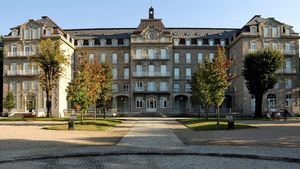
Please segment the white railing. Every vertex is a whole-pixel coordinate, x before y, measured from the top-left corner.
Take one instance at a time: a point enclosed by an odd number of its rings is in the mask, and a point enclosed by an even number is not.
[[[169,59],[169,56],[167,55],[162,57],[161,55],[155,55],[151,57],[149,55],[135,56],[137,55],[133,56],[133,59],[136,60],[162,60]]]
[[[296,68],[281,68],[277,70],[276,73],[291,73],[292,74],[296,73]]]
[[[296,54],[296,50],[285,50],[282,52],[286,55],[295,55]]]
[[[136,87],[135,86],[134,91],[139,92],[143,92],[144,91],[144,87]]]
[[[165,73],[161,72],[133,72],[133,77],[167,77],[171,75],[171,73],[169,72],[163,72]]]
[[[7,57],[22,56],[28,56],[35,55],[35,52],[31,51],[22,51],[20,52],[9,52],[7,53]]]
[[[39,71],[37,70],[7,70],[5,74],[8,76],[11,76],[22,75],[20,76],[25,75],[38,75],[39,73]]]

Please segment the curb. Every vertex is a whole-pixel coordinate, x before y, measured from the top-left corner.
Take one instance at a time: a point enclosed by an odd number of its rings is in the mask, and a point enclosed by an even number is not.
[[[190,152],[192,153],[186,152],[177,152],[179,153],[173,152],[128,152],[130,153],[123,152],[125,153],[119,152],[112,152],[110,153],[78,153],[72,154],[45,156],[31,156],[15,158],[0,160],[0,164],[7,163],[19,162],[28,161],[33,161],[51,159],[69,158],[88,157],[109,156],[131,155],[159,155],[180,156],[188,155],[199,156],[217,157],[230,158],[251,159],[258,160],[278,161],[285,162],[296,163],[300,163],[300,158],[281,157],[269,156],[256,155],[244,154],[219,153],[202,153]]]

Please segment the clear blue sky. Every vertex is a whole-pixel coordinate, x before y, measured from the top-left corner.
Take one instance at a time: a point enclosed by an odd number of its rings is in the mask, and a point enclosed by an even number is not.
[[[9,0],[1,0],[0,4],[1,8],[0,23],[0,34],[7,34],[10,28],[27,21],[30,17],[36,19],[46,15],[53,19],[58,25],[64,29],[69,28],[122,27],[137,27],[141,18],[148,18],[148,9],[151,5],[151,0],[53,0],[49,1],[31,0],[19,0],[15,1]],[[205,0],[152,0],[152,5],[155,9],[155,14],[157,18],[162,18],[166,27],[219,27],[240,28],[250,19],[256,14],[260,14],[264,17],[274,17],[280,21],[293,26],[295,31],[300,32],[300,0]]]

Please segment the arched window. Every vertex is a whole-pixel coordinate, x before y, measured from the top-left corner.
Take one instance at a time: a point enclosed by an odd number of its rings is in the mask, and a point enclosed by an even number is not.
[[[270,111],[276,111],[276,95],[274,94],[268,94],[267,97],[267,106]]]

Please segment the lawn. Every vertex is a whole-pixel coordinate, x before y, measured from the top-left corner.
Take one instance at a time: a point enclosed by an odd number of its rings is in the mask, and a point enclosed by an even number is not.
[[[219,127],[217,127],[216,122],[216,120],[211,121],[213,120],[206,121],[205,119],[201,119],[194,118],[190,119],[183,119],[178,121],[180,122],[186,126],[190,129],[197,131],[204,130],[227,130],[227,121],[224,121],[224,120],[220,122]],[[238,123],[240,122],[235,121],[235,129],[243,129],[256,128],[256,127],[246,124]]]
[[[66,121],[69,119],[65,118],[51,118],[41,117],[31,118],[15,117],[0,117],[0,121]]]
[[[82,125],[80,122],[81,121],[76,121],[75,124],[75,130],[80,131],[104,131],[110,128],[114,127],[122,122],[119,120],[102,119],[100,120],[95,121],[93,120],[85,120]],[[60,124],[58,125],[53,125],[45,127],[42,129],[53,130],[68,130],[68,124]]]

